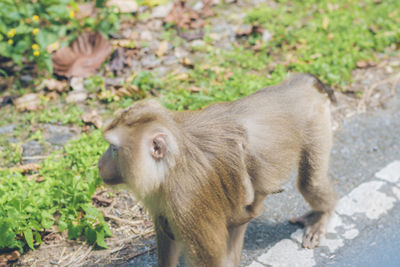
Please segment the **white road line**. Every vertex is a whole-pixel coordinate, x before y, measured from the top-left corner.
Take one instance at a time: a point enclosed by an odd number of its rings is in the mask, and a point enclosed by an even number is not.
[[[395,183],[400,180],[400,161],[394,161],[384,168],[375,174],[376,177],[387,181],[390,182]]]
[[[356,215],[364,216],[372,220],[377,219],[394,207],[395,203],[400,201],[400,164],[400,160],[396,160],[385,167],[374,175],[380,180],[369,181],[361,184],[339,200],[336,210],[328,227],[327,231],[330,237],[322,240],[320,246],[326,246],[332,255],[339,247],[344,246],[345,240],[351,240],[358,236],[359,232],[355,224],[357,219]],[[274,266],[272,267],[299,266],[306,267],[315,265],[314,251],[302,248],[301,245],[303,233],[303,229],[299,229],[291,234],[290,239],[285,239],[281,240],[250,264],[249,267]],[[396,198],[381,192],[382,187],[389,185],[393,194]],[[343,215],[355,223],[352,223],[347,220],[344,224]],[[397,183],[395,186],[391,183]]]

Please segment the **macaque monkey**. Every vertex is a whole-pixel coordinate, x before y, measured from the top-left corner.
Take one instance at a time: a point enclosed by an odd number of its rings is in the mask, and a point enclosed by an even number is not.
[[[265,88],[237,101],[212,105],[200,111],[170,112],[154,100],[141,101],[119,112],[104,130],[104,138],[111,144],[98,163],[101,178],[108,184],[126,183],[151,214],[155,225],[157,241],[159,266],[176,266],[182,250],[189,266],[239,266],[244,236],[248,222],[260,214],[265,196],[281,191],[281,185],[296,166],[298,171],[298,188],[313,210],[309,213],[291,221],[306,226],[302,245],[307,248],[315,248],[325,233],[328,221],[336,205],[336,194],[327,176],[331,144],[331,125],[328,95],[333,101],[333,91],[312,75],[304,74],[294,74],[281,84]]]

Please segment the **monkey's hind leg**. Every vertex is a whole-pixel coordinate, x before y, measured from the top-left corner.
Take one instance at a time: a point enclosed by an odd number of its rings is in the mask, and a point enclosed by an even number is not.
[[[336,204],[337,198],[336,193],[330,181],[327,176],[331,143],[331,137],[330,130],[326,129],[318,132],[318,138],[314,135],[313,144],[303,148],[299,164],[298,177],[298,187],[303,196],[312,208],[312,211],[303,216],[290,220],[291,223],[299,223],[305,227],[305,233],[302,244],[306,248],[313,248],[319,245],[321,239],[325,234],[328,223]]]

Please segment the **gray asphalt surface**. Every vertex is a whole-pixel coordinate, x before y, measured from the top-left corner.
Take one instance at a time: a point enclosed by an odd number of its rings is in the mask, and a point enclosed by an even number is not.
[[[383,197],[383,204],[373,211],[379,213],[379,218],[370,219],[374,214],[356,212],[350,216],[346,215],[346,210],[339,215],[341,223],[337,223],[336,231],[327,234],[328,243],[313,250],[302,249],[294,240],[300,241],[298,236],[302,234],[299,227],[288,224],[288,219],[304,214],[309,208],[295,187],[295,176],[291,178],[285,186],[283,193],[271,196],[266,199],[263,213],[249,225],[245,240],[241,266],[292,266],[293,262],[299,266],[400,266],[400,212],[399,197],[393,196],[395,188],[400,189],[400,182],[393,186],[389,183],[377,182],[376,173],[392,162],[400,159],[400,87],[397,87],[397,97],[393,97],[388,103],[385,109],[354,116],[347,120],[334,134],[334,144],[331,156],[330,177],[334,183],[345,207],[347,197],[355,188],[378,183],[385,184],[373,192],[363,191],[361,195],[376,194]],[[156,266],[156,253],[152,252],[136,258],[124,266]],[[275,251],[282,246],[284,251],[287,245],[294,246],[295,253],[288,250],[276,261]],[[296,255],[301,256],[297,262]],[[306,259],[305,264],[301,262]]]

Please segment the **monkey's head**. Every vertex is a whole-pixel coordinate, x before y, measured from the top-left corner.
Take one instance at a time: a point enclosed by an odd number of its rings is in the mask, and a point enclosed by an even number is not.
[[[159,103],[154,100],[148,100],[135,103],[134,105],[119,112],[112,121],[105,126],[103,136],[110,145],[106,152],[103,154],[98,163],[100,175],[105,183],[110,184],[116,184],[125,183],[133,189],[138,196],[145,195],[158,188],[163,181],[168,171],[175,163],[176,157],[179,151],[176,139],[179,132],[176,128],[176,124],[169,111],[162,107]]]

